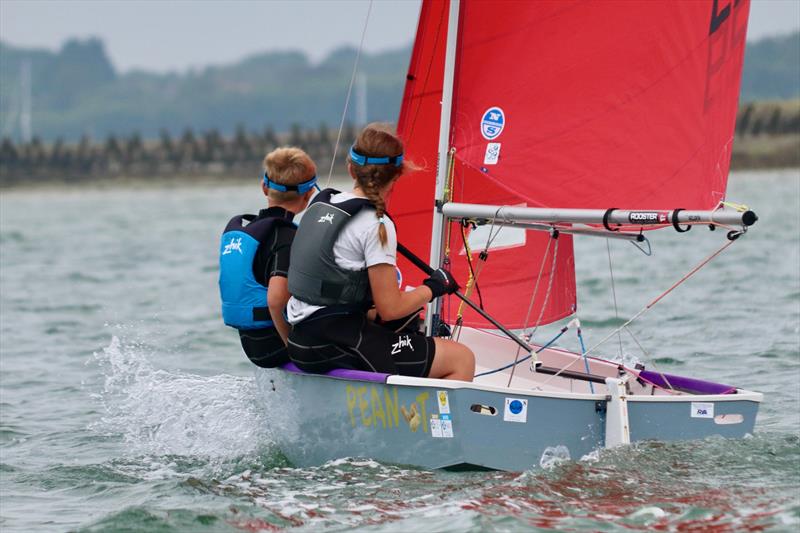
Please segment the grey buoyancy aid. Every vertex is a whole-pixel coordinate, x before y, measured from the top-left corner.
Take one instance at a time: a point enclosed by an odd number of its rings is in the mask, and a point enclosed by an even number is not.
[[[269,210],[262,210],[258,217],[248,214],[235,216],[228,223],[222,235],[220,244],[219,277],[219,286],[222,305],[222,315],[225,324],[238,329],[259,329],[273,326],[267,303],[267,287],[256,280],[253,270],[254,261],[259,248],[278,226],[294,227],[292,212],[283,211],[283,216],[269,216],[264,214]]]
[[[335,204],[331,203],[331,196],[340,192],[333,189],[325,189],[316,195],[304,214],[291,250],[288,283],[289,292],[296,298],[311,305],[328,306],[350,306],[356,308],[367,308],[371,303],[371,297],[368,273],[366,269],[355,271],[345,269],[336,264],[333,249],[337,238],[348,222],[364,208],[375,209],[369,200],[362,198],[355,198]]]

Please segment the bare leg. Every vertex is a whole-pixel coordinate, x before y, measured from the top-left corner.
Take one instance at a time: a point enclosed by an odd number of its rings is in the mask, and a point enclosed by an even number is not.
[[[436,349],[434,360],[428,377],[468,381],[472,382],[475,370],[475,358],[473,353],[466,345],[446,339],[436,337],[434,338]]]

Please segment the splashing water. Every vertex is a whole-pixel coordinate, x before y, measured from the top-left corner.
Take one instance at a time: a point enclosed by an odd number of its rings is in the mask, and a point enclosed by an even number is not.
[[[209,377],[153,368],[141,345],[137,343],[125,344],[115,335],[108,346],[93,356],[103,371],[104,382],[101,392],[94,396],[102,405],[105,415],[90,428],[102,434],[122,434],[128,453],[148,455],[174,455],[220,459],[239,457],[256,452],[267,442],[266,423],[254,401],[256,396],[254,380],[223,374]]]
[[[540,466],[544,469],[552,469],[560,464],[570,460],[571,458],[569,450],[565,445],[558,445],[556,446],[548,447],[544,450],[540,459]]]

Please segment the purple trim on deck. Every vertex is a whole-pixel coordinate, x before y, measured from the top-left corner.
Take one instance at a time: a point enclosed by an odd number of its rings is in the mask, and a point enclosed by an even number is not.
[[[385,383],[390,374],[357,370],[345,369],[335,369],[322,375],[343,379],[344,379]],[[286,371],[302,374],[310,374],[305,372],[298,368],[295,364],[290,362],[281,366],[280,368]]]
[[[735,393],[736,387],[697,379],[669,374],[664,374],[654,371],[644,370],[639,373],[640,377],[659,387],[670,388],[670,385],[675,388],[698,394],[728,394]]]

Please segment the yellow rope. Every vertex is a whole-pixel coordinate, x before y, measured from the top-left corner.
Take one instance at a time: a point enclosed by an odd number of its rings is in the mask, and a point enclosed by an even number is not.
[[[455,157],[455,147],[451,148],[449,153],[448,168],[446,183],[443,193],[442,203],[452,202],[454,173],[453,173]],[[450,251],[451,226],[450,222],[446,222],[445,249],[445,261],[449,261]]]
[[[749,210],[748,206],[744,204],[740,204],[732,202],[720,201],[720,205],[727,207],[729,207],[739,212],[744,212]]]
[[[469,267],[469,276],[465,288],[465,297],[470,298],[473,285],[475,280],[472,273],[473,269]],[[461,230],[464,237],[465,252],[467,261],[471,264],[471,252],[465,232],[465,228],[462,226]],[[461,300],[457,311],[456,320],[456,324],[461,324],[463,317],[464,301]]]

